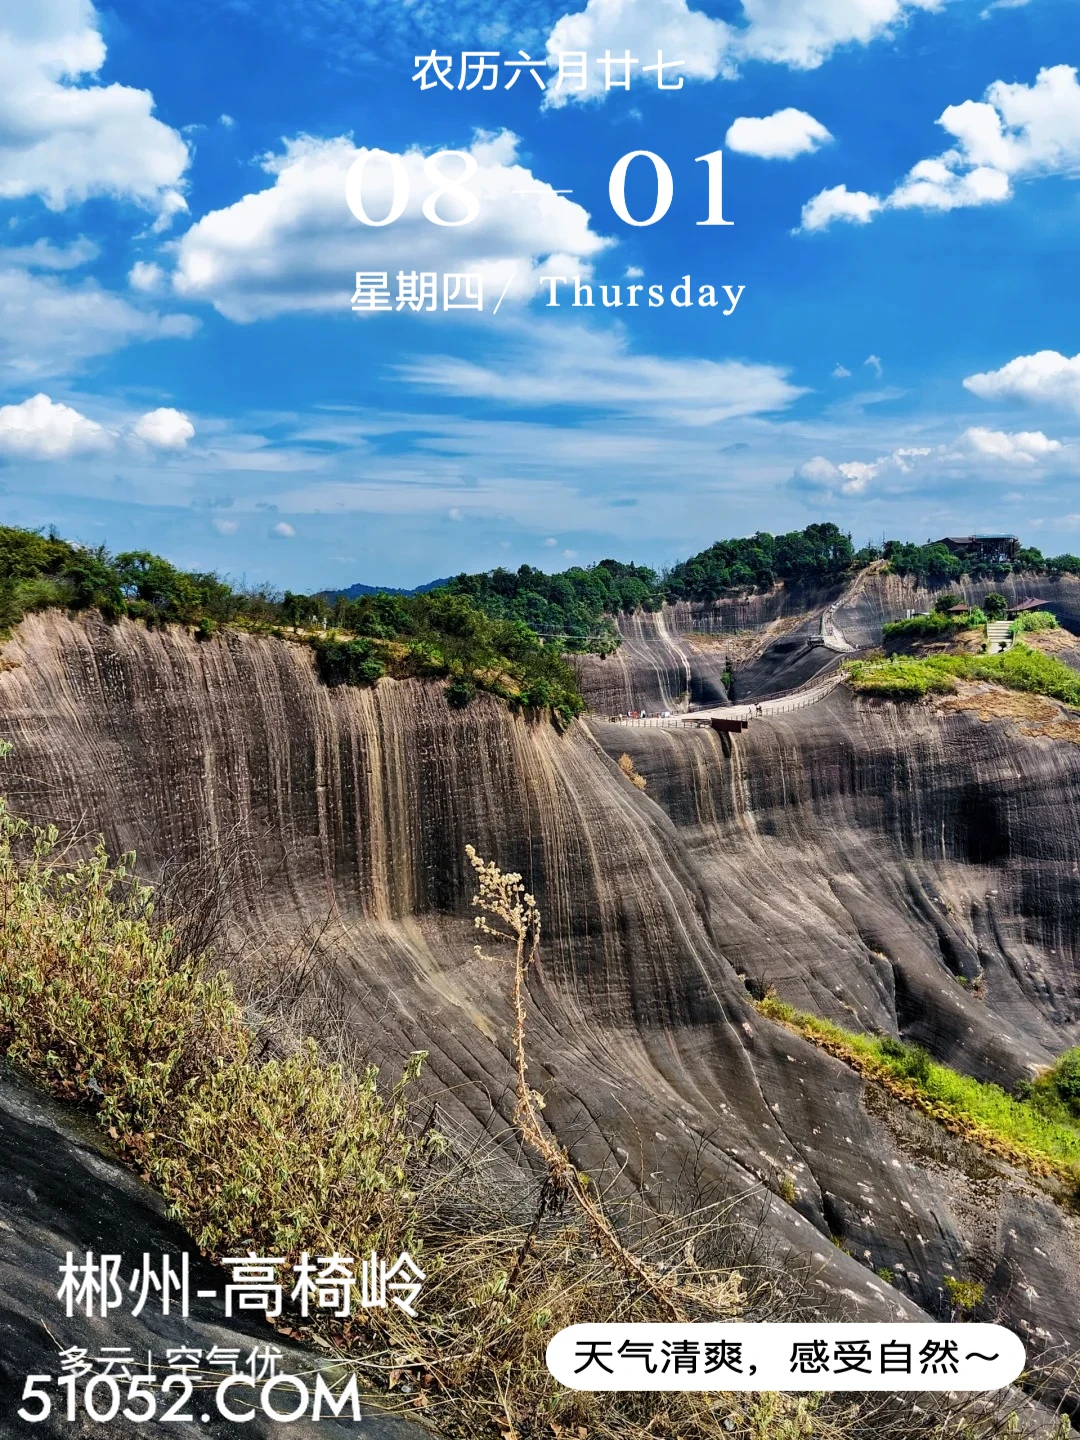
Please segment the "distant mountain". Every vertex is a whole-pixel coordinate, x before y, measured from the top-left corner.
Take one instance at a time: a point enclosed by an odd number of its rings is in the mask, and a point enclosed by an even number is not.
[[[331,602],[339,598],[352,599],[383,593],[402,596],[412,596],[428,592],[444,586],[449,583],[449,577],[428,582],[411,589],[405,589],[387,586],[374,586],[358,583],[342,590],[327,590],[319,593]]]

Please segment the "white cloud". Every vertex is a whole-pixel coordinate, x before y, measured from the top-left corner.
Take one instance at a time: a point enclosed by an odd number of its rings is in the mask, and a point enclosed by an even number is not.
[[[191,421],[180,411],[164,407],[141,415],[125,429],[118,425],[105,426],[87,417],[72,406],[52,400],[46,393],[39,393],[19,403],[0,407],[0,453],[38,459],[55,459],[116,450],[122,441],[135,442],[161,450],[182,450],[196,433]]]
[[[141,309],[89,279],[69,285],[54,275],[35,275],[20,267],[4,268],[0,263],[0,369],[21,378],[72,372],[90,357],[107,354],[133,342],[161,338],[184,338],[193,334],[198,324],[192,317],[178,314],[168,315]]]
[[[1025,465],[1031,465],[1046,457],[1060,452],[1063,448],[1061,442],[1048,438],[1042,431],[1009,433],[980,427],[970,427],[960,438],[960,445],[980,456]]]
[[[1062,65],[1040,70],[1033,85],[993,82],[982,99],[947,107],[937,122],[955,142],[944,154],[918,162],[887,198],[863,196],[871,204],[862,220],[885,208],[942,211],[1001,203],[1012,197],[1014,180],[1054,174],[1072,176],[1080,175],[1080,86],[1074,66]],[[838,193],[826,190],[803,207],[803,229],[820,229],[836,218],[854,218],[849,214],[831,210],[827,198]]]
[[[877,481],[894,482],[902,490],[910,486],[912,476],[929,481],[939,481],[943,471],[954,477],[958,472],[984,476],[988,465],[995,462],[1008,467],[1034,467],[1061,454],[1066,448],[1040,431],[1011,433],[970,426],[951,444],[901,446],[870,461],[855,460],[836,463],[819,454],[797,467],[791,481],[794,488],[821,494],[857,496],[866,494]]]
[[[767,159],[792,159],[800,155],[813,152],[833,138],[827,128],[806,112],[790,107],[761,118],[738,117],[728,129],[725,141],[726,149]]]
[[[552,548],[557,546],[558,542],[555,537],[547,537],[542,543],[545,548]]]
[[[165,193],[161,198],[159,211],[149,231],[154,234],[159,234],[169,229],[176,216],[188,211],[187,202],[179,191],[172,190]]]
[[[682,60],[682,67],[665,74],[665,84],[676,84],[678,79],[703,81],[733,77],[740,62],[750,60],[773,62],[801,69],[817,68],[841,45],[865,44],[886,33],[918,10],[938,10],[944,0],[742,0],[742,25],[732,25],[691,8],[686,0],[589,0],[584,9],[561,16],[547,38],[547,60],[557,63],[560,52],[588,52],[591,68],[586,89],[552,89],[557,73],[553,71],[544,104],[558,107],[572,100],[585,101],[605,98],[604,70],[594,62],[606,51],[621,57],[627,50],[644,65],[655,64],[661,50],[666,61]],[[657,83],[656,73],[646,76],[636,67],[632,73],[637,83]]]
[[[166,276],[165,271],[158,264],[151,262],[136,261],[129,272],[128,281],[130,288],[143,293],[152,293],[162,290]]]
[[[875,212],[881,209],[882,203],[878,197],[859,191],[848,191],[847,186],[842,184],[820,192],[803,206],[799,228],[804,231],[813,231],[823,229],[838,220],[862,224],[868,223]]]
[[[236,533],[240,527],[238,521],[219,518],[212,522],[213,528],[223,535],[230,535]]]
[[[98,246],[87,238],[80,236],[66,245],[55,245],[47,239],[40,238],[29,245],[17,247],[0,248],[0,267],[21,266],[31,270],[65,271],[78,268],[94,260],[100,252]]]
[[[987,167],[1015,176],[1042,173],[1076,174],[1080,166],[1080,88],[1075,67],[1060,65],[1040,70],[1032,86],[997,81],[988,88],[983,102],[968,101],[945,109],[938,123],[958,141],[964,164]]]
[[[839,47],[849,44],[867,44],[890,31],[916,11],[933,11],[941,8],[944,0],[742,0],[747,27],[740,37],[739,50],[749,58],[786,64],[794,68],[809,69],[818,67]]]
[[[805,392],[789,382],[786,371],[778,366],[730,360],[682,359],[632,353],[623,332],[598,332],[562,326],[543,335],[532,328],[517,350],[502,362],[486,366],[454,356],[424,355],[398,367],[401,374],[411,382],[449,394],[527,407],[567,406],[672,418],[685,424],[706,425],[737,416],[766,413],[785,408]]]
[[[794,483],[797,488],[850,495],[862,495],[872,482],[890,470],[907,476],[918,463],[934,453],[932,447],[900,447],[872,461],[852,461],[835,463],[819,455],[804,463],[795,472]]]
[[[639,279],[644,277],[645,272],[643,268],[635,265],[627,266],[625,273],[626,279]]]
[[[864,362],[864,367],[868,367],[873,369],[877,378],[881,378],[883,374],[883,367],[881,359],[875,354],[870,354]]]
[[[964,379],[964,387],[981,398],[991,400],[1018,401],[1034,404],[1046,404],[1080,413],[1080,353],[1070,359],[1056,351],[1047,350],[1016,358],[998,370],[973,375]]]
[[[293,526],[286,522],[282,521],[273,525],[268,533],[272,538],[291,538],[295,536],[296,532]]]
[[[839,468],[824,456],[818,455],[800,465],[795,472],[795,481],[803,488],[830,490],[838,484],[841,478]]]
[[[983,166],[965,170],[956,169],[955,151],[941,158],[924,160],[915,165],[900,186],[888,197],[886,203],[890,208],[907,209],[914,208],[943,211],[1001,202],[1011,197],[1010,178],[1002,172]]]
[[[139,439],[155,448],[165,450],[183,450],[195,434],[195,427],[185,413],[169,407],[161,407],[141,416],[132,427],[132,433]]]
[[[190,156],[180,134],[154,117],[151,93],[116,83],[105,85],[89,83],[101,70],[106,54],[93,5],[87,0],[0,0],[0,197],[14,199],[38,195],[54,211],[99,194],[127,199],[156,210],[175,201]]]
[[[422,203],[437,187],[423,175],[424,154],[415,148],[401,155],[410,178],[411,197],[403,215],[389,228],[365,226],[350,213],[345,200],[345,175],[361,152],[345,137],[321,141],[304,136],[287,142],[283,154],[265,158],[264,167],[275,183],[201,219],[178,241],[174,287],[183,296],[208,300],[225,316],[241,323],[293,311],[348,309],[355,271],[367,269],[393,276],[398,269],[438,271],[479,270],[496,298],[513,273],[512,297],[527,298],[547,262],[562,273],[587,272],[588,258],[612,243],[592,232],[587,212],[516,163],[517,138],[506,131],[497,136],[477,136],[469,149],[479,166],[468,187],[481,203],[478,219],[460,227],[436,226],[423,216]],[[365,203],[371,215],[387,214],[390,206],[389,165],[374,160],[367,168]]]
[[[837,364],[831,373],[833,379],[845,379],[851,377],[852,372],[840,363]]]
[[[0,453],[34,459],[58,459],[108,448],[114,440],[105,429],[68,405],[54,401],[43,392],[21,402],[0,407]]]

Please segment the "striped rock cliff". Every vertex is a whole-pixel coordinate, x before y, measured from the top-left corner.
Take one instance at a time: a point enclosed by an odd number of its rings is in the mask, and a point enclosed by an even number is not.
[[[472,1124],[503,1134],[512,1109],[507,973],[475,955],[465,844],[525,875],[545,915],[544,959],[530,986],[531,1081],[547,1096],[546,1120],[581,1164],[660,1192],[688,1178],[753,1196],[774,1249],[810,1260],[812,1293],[838,1312],[874,1317],[941,1313],[944,1276],[980,1279],[1008,1322],[1074,1348],[1080,1334],[1072,1300],[1080,1273],[1076,1221],[1038,1186],[878,1094],[843,1064],[758,1016],[750,996],[767,988],[816,1013],[904,1035],[976,1075],[1011,1082],[1080,1040],[1080,746],[970,711],[859,702],[843,686],[819,704],[754,725],[743,735],[635,729],[588,717],[563,736],[483,695],[465,710],[451,710],[439,685],[384,680],[370,690],[322,687],[305,647],[236,633],[212,639],[49,614],[28,617],[5,649],[0,684],[0,734],[14,743],[6,787],[21,813],[104,835],[112,850],[135,849],[150,877],[180,857],[208,857],[233,832],[248,836],[235,921],[246,945],[284,954],[299,934],[320,931],[350,1019],[379,1059],[395,1065],[413,1048],[429,1050],[428,1085]],[[647,785],[637,789],[617,764],[625,752]],[[981,995],[958,981],[981,976]]]

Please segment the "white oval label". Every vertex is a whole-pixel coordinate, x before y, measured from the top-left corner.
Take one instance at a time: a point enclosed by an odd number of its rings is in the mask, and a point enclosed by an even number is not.
[[[1013,1383],[1026,1366],[1025,1348],[1016,1334],[994,1323],[816,1323],[578,1324],[556,1333],[546,1349],[547,1368],[563,1385],[576,1390],[701,1391],[992,1391]]]

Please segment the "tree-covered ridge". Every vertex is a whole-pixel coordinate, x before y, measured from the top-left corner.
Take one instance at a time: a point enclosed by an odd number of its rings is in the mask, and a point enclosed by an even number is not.
[[[856,550],[850,535],[827,521],[778,535],[760,531],[749,537],[723,540],[661,572],[611,559],[549,575],[527,564],[514,571],[501,568],[481,574],[461,574],[446,583],[447,590],[467,596],[494,617],[520,620],[543,634],[564,636],[569,649],[608,651],[619,643],[611,617],[638,609],[653,610],[678,601],[709,603],[732,593],[768,589],[777,582],[838,583],[873,561],[884,560],[889,571],[932,583],[964,578],[1002,578],[1012,572],[1026,571],[1044,574],[1080,574],[1080,558],[1066,553],[1049,559],[1033,547],[1022,548],[1013,561],[993,563],[955,555],[944,544],[885,541],[882,547],[869,545]]]
[[[202,624],[204,630],[244,618],[269,621],[274,618],[273,597],[264,591],[239,592],[215,574],[183,571],[150,552],[133,551],[111,556],[104,547],[82,548],[55,535],[0,525],[0,631],[9,630],[26,612],[54,607],[76,610],[97,609],[109,620],[125,615],[152,623]]]
[[[384,674],[449,677],[448,698],[453,705],[466,706],[480,688],[533,709],[550,709],[563,722],[587,708],[559,639],[542,637],[520,620],[493,617],[466,596],[442,589],[409,596],[377,594],[352,600],[338,599],[329,611],[320,596],[302,597],[286,592],[280,608],[286,624],[327,629],[314,638],[319,673],[327,684],[369,684]]]
[[[236,588],[216,573],[185,571],[149,551],[130,551],[113,556],[103,547],[89,548],[34,531],[0,525],[0,637],[30,611],[56,607],[74,611],[96,609],[111,621],[126,615],[149,625],[183,623],[205,639],[223,625],[281,632],[314,645],[320,674],[328,684],[371,684],[383,674],[447,677],[450,703],[465,704],[481,688],[531,708],[548,709],[564,721],[586,708],[566,651],[611,652],[619,645],[615,616],[682,600],[708,603],[726,594],[770,587],[777,582],[838,583],[870,561],[883,559],[891,570],[931,581],[1023,571],[1080,574],[1080,559],[1066,554],[1047,560],[1037,549],[1022,549],[1014,561],[989,565],[955,556],[944,545],[892,541],[855,551],[850,537],[833,524],[823,523],[775,536],[763,531],[747,538],[720,541],[664,572],[612,559],[550,575],[531,566],[460,575],[438,588],[412,594],[308,595]]]
[[[956,580],[968,575],[972,579],[1001,578],[1011,573],[1028,572],[1053,575],[1064,574],[1080,574],[1080,558],[1067,553],[1047,558],[1035,547],[1022,547],[1012,561],[987,562],[974,557],[957,556],[941,543],[916,544],[908,542],[886,541],[879,553],[893,572],[913,576],[922,581]]]
[[[496,619],[465,596],[440,590],[409,596],[377,594],[350,601],[340,597],[331,610],[323,596],[278,595],[266,589],[240,590],[216,574],[184,571],[150,552],[126,552],[113,556],[103,547],[88,549],[51,535],[0,525],[0,637],[9,632],[28,612],[57,607],[72,611],[96,610],[113,622],[125,616],[151,625],[183,624],[207,639],[224,625],[285,635],[313,645],[319,674],[327,684],[372,684],[383,675],[446,678],[450,703],[463,706],[482,688],[531,709],[549,710],[563,723],[586,708],[573,672],[558,641],[545,641],[521,621]]]
[[[774,536],[762,531],[749,538],[723,540],[663,573],[660,587],[667,600],[711,601],[734,589],[767,588],[779,580],[828,582],[843,577],[865,558],[856,554],[850,536],[831,523],[809,524],[805,529]]]
[[[461,574],[447,582],[447,591],[469,599],[495,618],[523,623],[545,636],[564,636],[569,648],[594,650],[603,653],[616,648],[619,640],[609,617],[638,609],[658,609],[664,598],[655,570],[606,558],[589,568],[573,567],[561,573],[548,574],[525,564],[515,572],[500,568],[481,574]]]
[[[769,587],[777,581],[826,581],[842,578],[860,561],[848,536],[832,523],[824,523],[776,536],[762,531],[749,538],[718,541],[704,551],[659,573],[647,567],[606,559],[590,567],[576,567],[551,575],[524,564],[515,572],[500,568],[483,574],[461,574],[447,583],[450,591],[470,597],[488,613],[503,618],[520,620],[541,632],[564,635],[574,648],[605,649],[615,643],[609,617],[638,609],[657,610],[663,603],[681,600],[710,601],[732,591]]]

